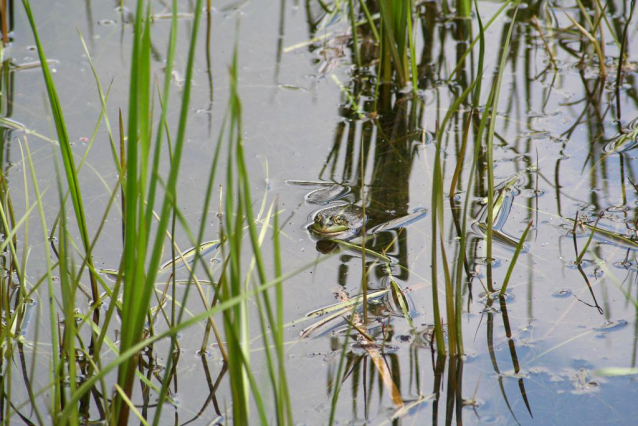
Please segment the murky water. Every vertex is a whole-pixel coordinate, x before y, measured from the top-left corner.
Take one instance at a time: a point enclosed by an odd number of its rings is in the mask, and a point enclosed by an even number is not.
[[[422,424],[458,419],[468,424],[631,424],[638,414],[635,376],[607,377],[596,370],[636,366],[637,307],[628,297],[636,297],[636,212],[635,139],[619,140],[637,127],[636,66],[629,66],[617,98],[615,85],[618,49],[605,25],[608,77],[604,80],[589,58],[581,65],[583,50],[577,31],[543,31],[554,58],[550,57],[531,16],[545,8],[532,3],[519,11],[502,86],[495,131],[495,182],[505,187],[493,258],[487,260],[483,231],[474,225],[466,267],[476,276],[465,288],[463,324],[465,358],[448,364],[432,350],[431,216],[374,235],[367,247],[392,258],[391,270],[380,260],[366,256],[370,289],[382,293],[371,300],[369,333],[384,344],[381,354],[404,404],[403,410],[380,376],[369,351],[351,343],[336,415],[339,424]],[[467,56],[450,82],[450,74],[469,45],[467,22],[456,21],[440,2],[422,2],[417,9],[425,26],[417,28],[418,97],[381,87],[375,116],[354,114],[344,90],[358,95],[364,112],[375,111],[373,66],[354,80],[347,21],[324,25],[318,1],[282,3],[249,1],[216,4],[210,20],[210,55],[206,55],[206,25],[199,40],[188,140],[178,191],[180,206],[193,227],[199,219],[206,178],[229,94],[228,69],[235,39],[239,50],[239,84],[244,110],[245,142],[256,210],[278,197],[283,227],[282,257],[285,270],[292,271],[326,256],[334,248],[315,241],[306,229],[316,211],[329,206],[309,202],[308,193],[322,187],[293,185],[287,179],[342,184],[341,200],[365,205],[370,213],[369,227],[431,207],[435,130],[452,103],[476,76],[477,51]],[[109,123],[116,129],[118,108],[126,115],[131,32],[129,11],[119,11],[117,1],[87,2],[83,4],[36,2],[33,7],[48,57],[54,61],[55,77],[76,154],[82,157],[100,115],[100,102],[91,69],[76,29],[85,39],[103,85],[109,89]],[[308,313],[359,294],[363,269],[359,252],[343,249],[285,283],[287,370],[295,420],[301,424],[326,424],[330,411],[332,386],[341,355],[346,321],[304,317]],[[205,323],[181,334],[175,408],[164,409],[165,422],[207,424],[230,411],[232,400],[218,351],[212,346],[208,357],[198,357]],[[45,138],[55,138],[39,68],[3,72],[2,115],[42,135],[27,135],[52,219],[59,208],[55,179],[57,147]],[[457,185],[458,200],[446,205],[444,233],[451,267],[458,244],[454,212],[471,196],[470,222],[480,222],[487,193],[484,177],[466,194],[476,132],[471,130],[466,154],[460,154],[469,107],[454,117],[442,143],[447,189],[458,162],[465,164]],[[97,228],[117,177],[103,123],[81,174],[90,227]],[[47,315],[38,294],[25,334],[27,366],[38,353],[32,380],[37,391],[49,381]],[[25,213],[24,184],[20,132],[4,130],[3,162],[18,217]],[[117,268],[122,250],[120,221],[114,210],[93,255],[97,266]],[[509,9],[488,28],[483,94],[489,91],[512,13]],[[32,35],[20,6],[16,5],[13,43],[4,56],[19,64],[37,61]],[[605,212],[590,247],[581,268],[576,267],[572,220],[577,214],[593,221],[600,211]],[[492,261],[494,288],[501,287],[516,244],[530,221],[534,223],[504,298],[486,298],[486,264]],[[174,99],[180,94],[193,2],[180,2],[178,66],[173,82]],[[28,278],[38,280],[45,268],[38,218],[32,213]],[[154,70],[161,79],[169,22],[160,16],[153,26]],[[253,316],[251,360],[259,383],[267,384],[257,316]],[[404,319],[399,301],[388,290],[388,272],[406,293],[414,327]],[[630,2],[609,2],[609,22],[620,35]],[[572,1],[549,7],[562,29],[571,25],[559,7],[572,12],[578,6]],[[638,60],[636,23],[629,26],[627,55],[630,65]],[[14,376],[16,405],[28,400],[25,383]],[[484,23],[499,9],[501,3],[479,2]],[[137,392],[135,403],[152,414],[155,395],[146,400]],[[586,245],[589,228],[576,228],[579,251]],[[158,363],[163,365],[167,344],[153,347]],[[207,240],[216,238],[217,221],[211,213]],[[364,41],[362,55],[370,60],[378,53]],[[202,311],[201,301],[193,297],[188,304],[191,312]],[[168,13],[163,1],[156,1],[154,13]],[[174,124],[178,112],[176,103],[168,119]],[[178,236],[185,250],[188,239]]]

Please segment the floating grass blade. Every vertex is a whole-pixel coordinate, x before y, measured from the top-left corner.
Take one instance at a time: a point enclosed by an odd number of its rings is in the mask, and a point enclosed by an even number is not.
[[[413,213],[385,222],[370,229],[369,232],[372,234],[378,233],[386,231],[404,228],[414,222],[419,220],[423,218],[427,215],[427,209],[419,209]]]
[[[604,228],[597,227],[584,223],[583,222],[582,226],[602,236],[607,239],[612,243],[633,250],[638,250],[638,241],[633,240],[625,236],[618,232],[614,232]],[[574,223],[574,220],[569,218],[565,218],[565,220]]]
[[[355,296],[350,298],[346,301],[341,302],[334,304],[318,309],[314,310],[310,312],[305,315],[306,318],[310,318],[319,317],[336,311],[340,311],[340,312],[353,305],[357,305],[361,304],[363,296],[362,294]],[[368,294],[368,299],[375,299],[380,297],[388,293],[389,289],[383,289],[381,290],[373,291]]]
[[[212,253],[220,244],[220,240],[211,240],[203,243],[197,247],[193,247],[185,251],[182,255],[175,258],[164,263],[159,269],[159,273],[163,273],[172,270],[175,264],[175,270],[185,266],[185,262],[197,256],[202,257],[208,253]]]
[[[388,263],[392,263],[392,259],[385,255],[374,251],[370,249],[366,248],[362,249],[361,245],[354,244],[346,241],[340,240],[335,240],[331,239],[327,241],[329,241],[339,245],[340,246],[354,252],[360,253],[364,252],[366,256],[370,256]]]
[[[608,368],[603,368],[595,370],[591,373],[597,376],[608,377],[616,377],[629,376],[633,376],[638,374],[638,368],[626,367],[606,367]]]
[[[363,305],[364,300],[363,293],[341,302],[327,306],[323,308],[313,311],[305,315],[303,319],[294,321],[294,325],[309,319],[320,318],[318,321],[302,330],[299,338],[306,338],[310,337],[318,330],[330,323],[340,318],[345,318],[351,310],[356,310]],[[377,299],[390,292],[395,293],[391,287],[385,289],[371,292],[367,294],[367,300]],[[406,304],[406,308],[405,312],[406,318],[410,318],[409,309],[405,300],[402,301]],[[397,296],[400,305],[401,301],[400,297],[405,297],[400,292],[401,296]],[[325,332],[323,330],[317,334],[320,335]]]

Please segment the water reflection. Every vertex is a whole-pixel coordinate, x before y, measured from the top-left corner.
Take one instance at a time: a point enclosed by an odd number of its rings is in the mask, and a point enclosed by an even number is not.
[[[621,99],[606,102],[613,79],[605,80],[591,60],[577,52],[568,33],[554,34],[555,47],[545,52],[550,58],[541,69],[527,45],[547,45],[548,23],[540,18],[546,10],[542,2],[528,2],[520,12],[505,65],[514,72],[498,115],[503,124],[494,137],[499,148],[499,170],[511,170],[510,178],[498,171],[502,184],[497,186],[494,234],[495,243],[511,253],[517,246],[525,224],[532,222],[533,243],[525,246],[523,253],[532,250],[544,227],[546,203],[542,198],[548,190],[554,191],[558,218],[573,213],[574,200],[589,198],[585,203],[595,210],[627,205],[627,175],[634,179],[629,153],[635,143],[634,125],[617,123],[614,137],[604,137],[610,130],[611,117],[620,116]],[[419,5],[423,49],[417,59],[419,74],[419,96],[402,93],[380,77],[380,70],[371,59],[379,55],[368,47],[372,38],[366,25],[359,29],[363,67],[352,73],[340,111],[343,120],[337,123],[331,149],[318,176],[320,180],[344,183],[352,187],[351,201],[402,215],[409,214],[413,164],[424,152],[430,139],[424,122],[436,123],[446,96],[453,100],[476,79],[476,53],[467,47],[475,29],[460,8],[453,25],[440,25],[440,19],[450,13],[444,4],[426,2]],[[457,170],[449,197],[452,238],[462,232],[462,202],[470,173],[475,173],[470,213],[475,225],[468,239],[468,257],[461,259],[467,279],[464,292],[470,309],[472,284],[475,280],[493,292],[502,273],[492,272],[496,259],[485,259],[485,224],[487,188],[484,147],[476,139],[481,110],[475,110],[479,92],[465,101],[466,107],[452,117],[452,131],[442,142],[446,153],[445,168]],[[522,421],[512,407],[512,399],[521,399],[528,415],[533,419],[533,408],[529,399],[505,296],[490,292],[482,316],[486,330],[485,341],[503,401],[515,422]],[[455,417],[461,423],[463,406],[476,407],[474,399],[462,395],[463,358],[432,360],[437,395],[442,386],[444,366],[448,366],[445,417],[449,423]],[[407,282],[410,278],[410,227],[393,235],[381,235],[366,247],[390,253],[397,262],[396,278]],[[583,130],[588,133],[589,153],[581,157],[584,177],[591,180],[576,185],[598,189],[594,191],[565,190],[564,175],[572,186],[572,160],[567,173],[563,171],[568,152],[573,152],[570,142]],[[555,110],[564,97],[558,73],[571,66],[564,57],[583,58],[578,70],[583,98],[567,101],[571,111]],[[331,11],[312,2],[306,2],[310,39],[323,36]],[[533,321],[535,282],[538,278],[534,256],[525,256],[528,324]],[[495,351],[495,319],[502,318],[502,327],[508,346],[512,374],[502,372],[502,363]],[[337,280],[344,287],[348,276],[356,283],[359,277],[351,275],[350,256],[342,257]],[[457,63],[453,79],[446,70],[449,39],[455,40]],[[343,58],[342,54],[325,59],[317,71],[323,74],[331,72]],[[579,266],[594,307],[603,312],[597,300],[596,288]],[[507,392],[503,381],[510,375],[518,382],[518,393]],[[555,144],[560,154],[555,160],[542,150],[549,144]],[[620,192],[614,192],[609,183],[610,173],[615,176],[619,173]],[[472,154],[479,159],[476,171],[464,167]],[[625,26],[618,13],[611,24],[620,33]],[[502,27],[497,45],[503,46],[510,24]],[[437,399],[433,404],[433,424],[439,420]],[[349,365],[363,362],[348,351]],[[426,101],[432,95],[437,108],[428,110]],[[328,47],[337,40],[336,35],[321,42]],[[612,155],[618,158],[616,171],[608,161]],[[593,251],[600,259],[605,256],[598,244]],[[607,242],[622,233],[608,231]],[[383,278],[383,268],[379,265],[375,276]],[[399,356],[391,362],[408,362]],[[377,11],[374,4],[368,4],[372,12]],[[392,331],[393,322],[383,326]],[[630,262],[628,249],[624,261]],[[602,270],[594,279],[601,280]],[[598,193],[609,200],[604,203]],[[487,282],[481,272],[487,271]],[[638,105],[633,99],[632,110]],[[356,63],[351,50],[351,62]],[[609,10],[619,7],[614,3]]]

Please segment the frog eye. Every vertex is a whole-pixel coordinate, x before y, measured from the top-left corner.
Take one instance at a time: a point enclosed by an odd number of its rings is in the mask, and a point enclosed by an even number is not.
[[[322,220],[322,219],[320,215],[316,215],[314,219],[315,224],[316,223],[320,223]]]
[[[335,216],[333,220],[333,222],[337,225],[342,225],[344,222],[342,217],[340,216]]]

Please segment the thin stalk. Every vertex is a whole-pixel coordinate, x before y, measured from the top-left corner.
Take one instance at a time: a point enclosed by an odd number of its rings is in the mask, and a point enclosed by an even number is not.
[[[354,10],[353,0],[348,0],[349,4],[349,18],[351,22],[351,27],[353,42],[353,48],[355,56],[355,61],[358,69],[361,69],[362,66],[360,50],[359,46],[357,30],[356,21],[355,17]]]
[[[616,86],[616,96],[618,104],[619,113],[620,115],[620,96],[619,92],[621,84],[622,78],[622,71],[624,66],[626,62],[626,53],[628,32],[630,23],[632,20],[635,8],[636,0],[631,0],[631,3],[629,17],[624,27],[621,41],[618,67],[617,71]]]
[[[368,323],[368,283],[366,253],[366,238],[362,238],[361,247],[362,271],[362,280],[361,284],[363,299],[363,310],[364,326],[367,327]],[[360,172],[361,192],[360,194],[362,202],[362,217],[366,217],[365,179],[364,156],[365,158],[364,141],[363,134],[360,140],[360,162],[359,166]],[[365,236],[366,234],[366,225],[364,219],[361,230],[361,234]]]
[[[603,79],[606,77],[606,73],[605,58],[602,48],[598,40],[594,37],[584,28],[570,16],[567,12],[563,10],[564,14],[581,33],[584,36],[591,42],[593,46],[598,57],[599,64],[600,70],[600,74]]]
[[[380,37],[373,19],[367,6],[365,0],[359,0],[359,3],[364,13],[367,22],[372,32],[376,42],[379,43],[380,41]]]
[[[388,48],[396,70],[400,86],[404,87],[407,80],[407,74],[404,68],[398,47],[397,41],[393,32],[395,27],[392,23],[391,7],[389,5],[387,0],[380,0],[379,3],[382,20],[382,31],[384,34],[387,42],[383,43],[383,47]]]
[[[33,33],[40,61],[52,113],[59,141],[67,182],[71,196],[77,223],[88,262],[93,265],[92,256],[90,250],[90,242],[80,187],[66,124],[57,92],[39,36],[33,15],[28,0],[23,0],[23,4]],[[99,305],[99,296],[96,276],[92,271],[89,275],[91,284],[92,296],[92,305],[95,306]]]
[[[417,81],[418,73],[416,59],[417,56],[416,51],[416,43],[414,39],[413,23],[414,21],[414,7],[413,0],[409,0],[407,3],[408,10],[407,27],[407,31],[409,44],[410,56],[410,65],[411,69],[410,73],[412,81],[412,92],[416,97],[418,90],[418,85]]]
[[[2,21],[1,20],[2,40],[3,44],[5,47],[9,44],[8,27],[8,19],[7,0],[1,0],[0,6],[1,8],[0,12]]]

